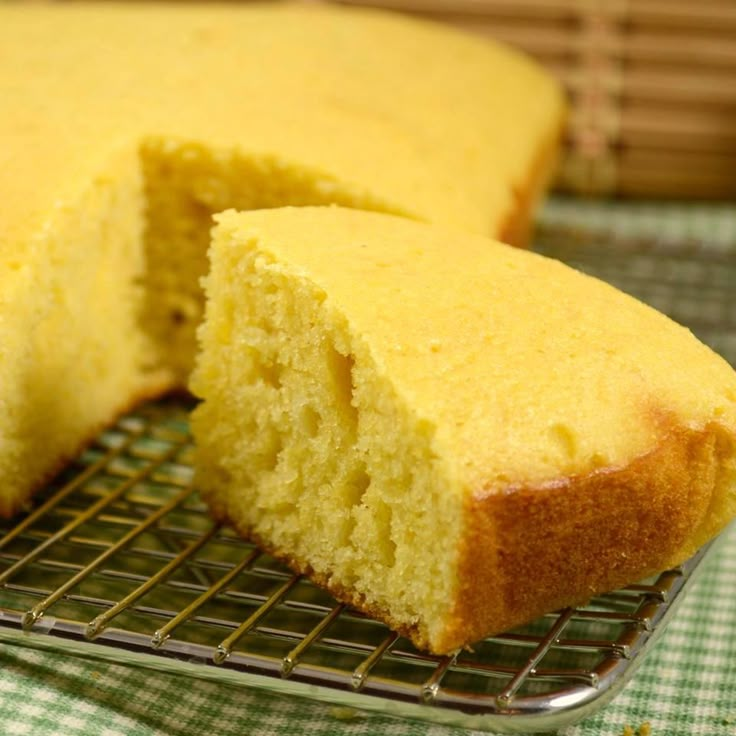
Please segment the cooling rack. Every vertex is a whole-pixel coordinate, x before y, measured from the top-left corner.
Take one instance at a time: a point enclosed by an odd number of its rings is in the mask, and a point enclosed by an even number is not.
[[[230,531],[212,522],[192,485],[192,448],[186,420],[192,401],[182,396],[140,405],[107,430],[38,496],[32,509],[6,526],[0,539],[0,640],[241,685],[248,685],[381,713],[500,732],[541,732],[561,729],[608,702],[627,682],[690,586],[709,551],[705,548],[683,566],[624,589],[596,597],[585,606],[551,613],[528,625],[478,643],[473,649],[438,658],[424,654],[381,624],[338,602]],[[733,362],[736,357],[736,274],[728,258],[701,252],[697,247],[673,248],[654,243],[625,247],[603,243],[575,245],[575,238],[542,238],[538,250],[563,257],[582,269],[601,275],[685,322]]]

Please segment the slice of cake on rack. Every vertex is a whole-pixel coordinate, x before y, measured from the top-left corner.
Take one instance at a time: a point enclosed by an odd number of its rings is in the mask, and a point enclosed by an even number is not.
[[[207,306],[192,390],[204,400],[192,417],[198,449],[197,481],[215,514],[343,599],[382,619],[423,647],[441,653],[682,562],[736,515],[736,375],[731,367],[682,327],[612,287],[551,260],[461,232],[390,216],[335,208],[291,208],[219,215],[206,282]]]

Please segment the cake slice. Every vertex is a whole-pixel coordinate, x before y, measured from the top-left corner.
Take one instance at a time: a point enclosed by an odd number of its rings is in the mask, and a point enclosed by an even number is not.
[[[192,419],[198,450],[196,481],[215,514],[341,598],[386,622],[424,648],[442,654],[566,604],[573,604],[683,561],[736,515],[736,374],[724,360],[666,317],[609,286],[554,261],[475,236],[390,216],[332,207],[279,209],[219,215],[210,254],[206,314],[200,333],[201,350],[191,387],[202,400]]]

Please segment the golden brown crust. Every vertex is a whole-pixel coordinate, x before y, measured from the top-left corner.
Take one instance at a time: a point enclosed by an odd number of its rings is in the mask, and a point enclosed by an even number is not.
[[[460,552],[458,597],[442,641],[434,642],[436,650],[447,651],[564,606],[587,601],[593,595],[617,588],[682,562],[694,532],[703,524],[716,489],[719,436],[725,431],[715,424],[698,431],[682,426],[672,426],[658,447],[624,467],[600,469],[536,487],[519,487],[500,492],[481,490],[469,497],[464,511],[467,529]]]
[[[297,572],[304,575],[339,599],[381,621],[411,640],[417,647],[441,655],[567,605],[583,604],[596,594],[612,590],[680,563],[692,551],[687,545],[701,525],[710,523],[709,510],[718,486],[717,470],[723,463],[723,453],[736,454],[736,438],[721,426],[713,423],[700,430],[672,425],[657,448],[621,468],[604,468],[539,486],[521,486],[500,492],[483,489],[468,498],[464,511],[466,522],[458,568],[459,591],[442,637],[429,642],[422,627],[394,619],[389,610],[370,605],[359,592],[335,583],[328,574],[316,572],[310,565],[230,519],[221,500],[207,499],[214,515]]]

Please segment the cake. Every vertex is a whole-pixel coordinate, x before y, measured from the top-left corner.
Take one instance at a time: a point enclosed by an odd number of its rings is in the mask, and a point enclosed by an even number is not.
[[[187,384],[203,302],[199,280],[205,272],[211,215],[221,209],[330,204],[388,212],[521,242],[535,200],[549,176],[562,124],[563,104],[559,87],[532,62],[510,49],[438,25],[373,10],[276,4],[0,3],[0,461],[0,515],[16,512],[36,487],[118,413],[141,398]]]
[[[736,372],[681,326],[612,287],[544,257],[452,229],[388,215],[335,207],[278,209],[219,215],[210,253],[211,268],[205,282],[207,303],[192,391],[203,400],[191,417],[198,452],[196,482],[216,515],[344,600],[379,618],[431,652],[443,653],[683,562],[736,515]]]

